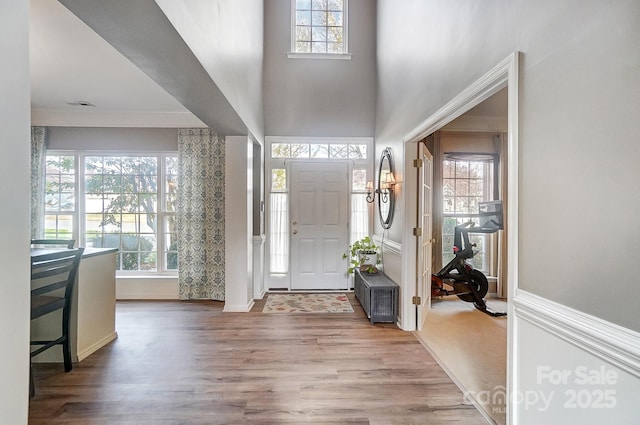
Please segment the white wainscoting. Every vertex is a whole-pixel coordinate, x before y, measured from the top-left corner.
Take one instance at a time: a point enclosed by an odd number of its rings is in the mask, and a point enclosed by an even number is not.
[[[253,261],[253,299],[262,299],[266,293],[264,270],[264,256],[266,235],[261,235],[259,236],[253,236],[252,240],[253,246],[252,244],[253,253],[252,257]]]
[[[402,244],[392,240],[380,238],[377,234],[372,237],[375,244],[381,247],[382,259],[382,266],[384,274],[400,286],[398,305],[398,313],[397,324],[400,329],[406,329],[403,325],[404,314],[406,308],[412,308],[411,303],[407,304],[406,295],[408,292],[403,288],[402,269]]]
[[[118,276],[116,279],[116,300],[130,300],[153,299],[159,300],[166,299],[176,300],[179,299],[178,279],[177,276],[157,276],[153,277],[131,276]]]
[[[375,244],[381,247],[381,249],[383,264],[384,271],[387,276],[399,284],[401,281],[402,276],[401,259],[402,244],[385,238],[384,241],[379,236],[375,235],[372,238]]]
[[[633,331],[524,291],[518,290],[512,304],[514,333],[512,378],[512,425],[566,424],[571,423],[585,425],[607,424],[626,425],[637,424],[640,417],[640,404],[637,399],[640,392],[640,334]]]

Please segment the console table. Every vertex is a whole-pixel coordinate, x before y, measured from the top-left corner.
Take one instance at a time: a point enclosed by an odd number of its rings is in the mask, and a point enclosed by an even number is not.
[[[399,286],[381,272],[373,274],[364,273],[357,269],[354,272],[354,287],[355,295],[366,313],[372,324],[376,322],[395,322],[397,317],[398,307],[398,292]]]

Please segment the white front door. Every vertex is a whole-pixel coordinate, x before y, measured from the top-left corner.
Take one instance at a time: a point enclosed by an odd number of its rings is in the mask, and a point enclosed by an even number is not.
[[[349,246],[348,223],[349,178],[347,162],[295,162],[291,163],[290,196],[290,204],[291,290],[316,290],[347,289],[348,284],[347,273],[347,260],[341,257]]]
[[[432,250],[433,245],[432,228],[432,184],[433,178],[432,165],[433,161],[432,156],[423,143],[419,143],[420,148],[419,150],[422,161],[422,166],[419,171],[420,175],[419,183],[419,201],[417,206],[419,210],[418,216],[420,221],[418,225],[422,230],[418,245],[420,249],[418,257],[419,267],[419,289],[420,303],[418,306],[418,330],[422,329],[425,323],[431,300]]]

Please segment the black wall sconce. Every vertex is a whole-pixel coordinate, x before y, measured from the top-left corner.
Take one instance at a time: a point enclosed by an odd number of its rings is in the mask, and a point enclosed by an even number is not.
[[[387,147],[383,150],[378,171],[377,188],[374,189],[374,184],[370,181],[366,183],[367,195],[366,199],[368,203],[373,203],[375,199],[375,195],[378,194],[378,211],[381,224],[383,228],[388,229],[391,225],[393,217],[395,206],[394,188],[396,181],[394,174],[392,158],[391,153],[391,149]]]

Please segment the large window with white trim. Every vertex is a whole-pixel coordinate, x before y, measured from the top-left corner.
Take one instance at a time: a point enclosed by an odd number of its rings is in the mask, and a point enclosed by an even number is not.
[[[442,258],[443,264],[447,264],[454,256],[453,250],[454,232],[456,225],[471,221],[479,225],[479,202],[494,199],[494,190],[497,186],[494,170],[496,159],[494,155],[484,154],[467,154],[454,153],[445,154],[443,164],[443,201]],[[471,261],[474,267],[485,272],[490,273],[492,266],[493,234],[470,233],[470,242],[475,243],[477,253]]]
[[[45,237],[77,239],[81,247],[117,248],[117,270],[125,273],[174,272],[178,269],[175,207],[177,196],[177,153],[118,154],[74,153],[57,154],[51,151],[47,156]]]
[[[347,45],[347,0],[292,0],[292,52],[303,54],[344,54],[348,52]]]

